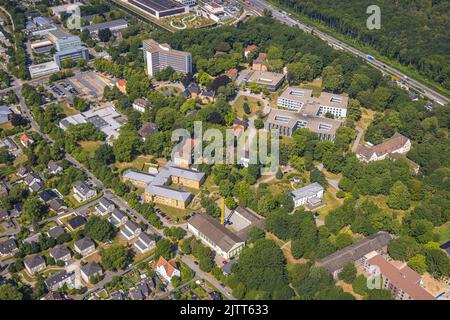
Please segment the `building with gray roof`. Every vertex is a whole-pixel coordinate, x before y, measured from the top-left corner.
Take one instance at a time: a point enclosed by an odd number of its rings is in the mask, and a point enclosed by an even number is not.
[[[65,285],[67,285],[69,289],[70,288],[74,288],[75,286],[75,272],[73,272],[69,273],[64,270],[60,272],[50,276],[44,281],[49,291],[55,291],[61,288]]]
[[[196,237],[222,257],[226,259],[236,256],[241,252],[246,242],[229,230],[217,220],[205,214],[197,214],[188,220],[188,230]]]
[[[317,204],[318,200],[323,199],[324,189],[319,183],[315,182],[295,190],[290,193],[294,203],[294,207],[313,205],[314,208]]]
[[[128,23],[126,20],[122,19],[115,19],[117,20],[108,21],[96,24],[89,25],[81,28],[83,29],[81,30],[87,30],[91,33],[96,33],[97,35],[99,31],[103,29],[108,29],[112,32],[114,33],[127,28],[128,27]]]
[[[326,269],[336,278],[346,263],[351,262],[359,264],[363,264],[364,256],[373,251],[380,252],[378,253],[385,252],[388,244],[393,238],[394,236],[384,231],[379,231],[353,244],[335,252],[327,257],[321,259],[316,262],[317,265]]]

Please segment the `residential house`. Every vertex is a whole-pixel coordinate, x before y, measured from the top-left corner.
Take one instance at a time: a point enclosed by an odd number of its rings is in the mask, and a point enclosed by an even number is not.
[[[185,89],[183,92],[183,94],[184,98],[188,99],[190,98],[194,99],[198,97],[201,91],[200,87],[197,83],[193,82],[191,82]]]
[[[252,61],[252,70],[255,71],[268,71],[268,64],[267,53],[259,53],[258,57]]]
[[[51,292],[47,292],[49,293],[40,299],[41,300],[70,300],[60,292],[56,292],[50,291]]]
[[[83,256],[90,254],[95,251],[95,243],[91,240],[88,238],[83,238],[79,240],[74,244],[75,251]]]
[[[109,219],[108,219],[110,223],[111,223],[116,227],[118,227],[124,224],[128,221],[128,216],[121,211],[119,209],[115,208],[112,213]]]
[[[75,217],[68,220],[67,222],[69,226],[72,230],[75,230],[86,224],[87,222],[86,218],[80,215],[76,215]]]
[[[90,279],[92,279],[92,277],[101,276],[103,275],[103,271],[101,267],[98,263],[94,261],[95,262],[90,262],[85,265],[81,268],[81,276],[83,280],[87,283],[90,283]]]
[[[17,252],[18,252],[18,248],[15,239],[11,238],[7,240],[0,243],[0,257],[12,256],[13,255]]]
[[[141,232],[137,240],[134,244],[134,248],[136,248],[139,252],[143,254],[147,252],[154,247],[155,247],[156,244],[154,240],[147,234],[143,232]]]
[[[240,238],[215,219],[205,214],[197,214],[188,220],[188,231],[192,233],[196,238],[201,240],[206,245],[216,252],[219,255],[225,259],[229,259],[239,254],[245,245],[245,241]]]
[[[86,183],[82,182],[77,182],[73,187],[74,198],[78,201],[80,202],[84,202],[96,197],[97,196],[97,192],[96,190],[89,187]]]
[[[22,178],[23,178],[27,175],[29,171],[27,167],[23,166],[20,166],[17,172],[16,171],[16,175]]]
[[[255,45],[249,45],[245,48],[244,53],[245,58],[248,58],[250,54],[256,50],[257,50],[257,46]]]
[[[39,200],[43,201],[42,202],[47,204],[48,203],[53,199],[57,198],[57,196],[55,192],[51,190],[43,190],[39,195]]]
[[[51,228],[47,233],[48,236],[55,239],[59,237],[61,235],[65,233],[65,231],[64,227],[60,226],[56,226],[56,227]]]
[[[0,198],[5,197],[8,195],[8,190],[4,182],[0,182]]]
[[[135,288],[131,289],[129,292],[129,296],[131,300],[144,300],[148,297],[151,292],[151,291],[146,282],[141,282],[137,284],[136,284]]]
[[[68,288],[74,288],[75,286],[75,272],[72,272],[68,273],[68,272],[64,270],[56,274],[49,276],[44,282],[49,291],[56,291],[61,288],[67,285]]]
[[[20,141],[21,143],[24,147],[28,147],[30,145],[34,143],[34,140],[27,135],[25,134],[24,133],[21,137]]]
[[[50,160],[48,164],[48,167],[49,173],[53,174],[57,174],[63,171],[63,167],[57,162],[53,160]]]
[[[51,209],[57,213],[59,214],[63,212],[68,208],[66,204],[62,199],[58,198],[53,198],[48,204],[50,208]]]
[[[319,206],[323,204],[322,200],[324,193],[324,189],[319,183],[315,182],[314,183],[307,185],[303,187],[290,192],[290,194],[294,203],[294,207],[305,206],[311,209]]]
[[[42,181],[39,176],[32,172],[28,174],[24,179],[25,184],[29,187],[31,193],[32,192],[36,192],[43,188],[43,184]],[[37,190],[36,187],[39,187]],[[37,191],[34,190],[36,189]]]
[[[236,68],[232,68],[228,70],[225,74],[225,75],[233,81],[236,80],[236,79],[238,75],[238,69]]]
[[[142,141],[145,141],[146,138],[151,135],[157,132],[158,132],[158,126],[156,123],[148,122],[144,122],[140,128],[137,132],[141,138]]]
[[[175,259],[168,261],[162,256],[160,256],[157,263],[155,272],[166,281],[169,283],[174,276],[181,278],[181,274],[179,269],[177,269],[177,265]]]
[[[30,275],[34,274],[46,268],[46,264],[44,259],[42,256],[38,255],[33,255],[24,259],[24,264],[25,268]]]
[[[393,296],[398,300],[434,300],[434,296],[424,289],[423,286],[422,276],[413,270],[405,263],[399,268],[398,268],[376,252],[370,252],[366,257],[365,269],[370,276],[380,277],[382,288],[390,291]]]
[[[110,213],[112,213],[115,208],[115,206],[111,201],[104,197],[102,197],[99,202],[95,207],[96,213],[100,215],[100,216],[104,216]]]
[[[9,216],[8,211],[1,208],[0,209],[0,222],[6,220]]]
[[[138,236],[141,232],[141,230],[137,224],[131,220],[128,220],[123,226],[123,227],[121,230],[121,234],[128,240],[130,240]]]
[[[366,162],[382,160],[391,154],[406,154],[411,148],[411,140],[397,132],[393,136],[382,143],[377,145],[373,145],[366,143],[366,145],[360,146],[357,150],[356,155],[359,160]]]
[[[71,258],[71,254],[70,250],[66,247],[61,245],[57,245],[59,246],[56,246],[50,250],[50,255],[56,262],[59,261],[68,262]]]
[[[139,112],[143,113],[149,108],[150,104],[148,100],[144,98],[139,98],[135,100],[134,101],[132,105],[133,109]]]
[[[6,123],[10,120],[13,113],[10,109],[10,108],[4,105],[0,105],[0,124],[2,124]]]
[[[215,91],[213,90],[205,90],[201,92],[199,96],[201,100],[202,103],[207,103],[216,101],[215,100]]]
[[[336,279],[345,264],[349,262],[353,262],[358,265],[364,265],[366,261],[366,255],[371,252],[374,251],[381,253],[386,252],[388,243],[393,239],[393,236],[387,232],[383,231],[380,231],[362,239],[351,245],[337,251],[332,254],[317,261],[315,265],[326,268],[333,276]]]

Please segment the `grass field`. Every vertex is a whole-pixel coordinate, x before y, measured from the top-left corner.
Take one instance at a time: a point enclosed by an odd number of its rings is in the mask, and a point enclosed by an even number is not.
[[[93,156],[98,147],[104,143],[101,141],[80,141],[79,144],[84,150],[88,151],[91,156]]]
[[[233,105],[234,110],[235,110],[238,117],[242,118],[245,113],[243,109],[243,106],[246,101],[249,105],[251,111],[249,115],[246,116],[248,116],[255,115],[258,110],[263,110],[264,106],[264,104],[262,100],[254,97],[244,96],[239,96]],[[258,107],[258,103],[259,101],[260,105]]]
[[[440,240],[439,242],[442,244],[450,240],[450,222],[448,222],[443,225],[435,228],[435,232],[439,234]]]
[[[323,221],[330,211],[334,210],[341,206],[343,202],[344,201],[335,197],[336,192],[334,189],[329,187],[327,191],[324,193],[324,197],[323,199],[325,203],[324,207],[318,209],[317,211],[319,214],[319,219]]]
[[[150,162],[150,160],[154,157],[150,156],[139,156],[131,162],[116,162],[116,167],[120,170],[131,168],[135,169],[139,171],[144,171],[145,164]]]
[[[13,128],[13,126],[9,120],[8,122],[1,124],[0,125],[0,129],[5,130],[9,130]]]
[[[79,113],[79,111],[77,109],[70,107],[68,103],[64,103],[62,106],[62,110],[65,115],[67,116],[71,116]]]

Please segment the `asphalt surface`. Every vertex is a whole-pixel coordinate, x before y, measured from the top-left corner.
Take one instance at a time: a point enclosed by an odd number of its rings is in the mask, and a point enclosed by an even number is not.
[[[401,79],[404,83],[422,93],[425,97],[442,105],[448,104],[450,100],[446,97],[423,84],[407,76],[396,69],[389,66],[377,60],[369,60],[367,57],[368,54],[361,51],[342,42],[323,32],[304,23],[296,18],[295,19],[291,17],[284,11],[273,6],[268,2],[261,0],[248,0],[246,4],[251,6],[261,12],[265,9],[271,10],[273,18],[274,18],[290,26],[296,26],[306,32],[310,33],[312,32],[324,41],[336,48],[349,52],[363,59],[367,62],[383,72],[394,75]]]

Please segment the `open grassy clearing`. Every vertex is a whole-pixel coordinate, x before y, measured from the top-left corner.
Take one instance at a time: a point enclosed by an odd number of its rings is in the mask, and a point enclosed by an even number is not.
[[[233,105],[234,110],[235,110],[238,117],[241,118],[243,117],[245,113],[243,109],[243,106],[245,102],[247,102],[250,108],[251,113],[246,116],[249,116],[256,115],[256,111],[263,110],[264,106],[264,104],[262,100],[258,98],[247,96],[239,96]]]

